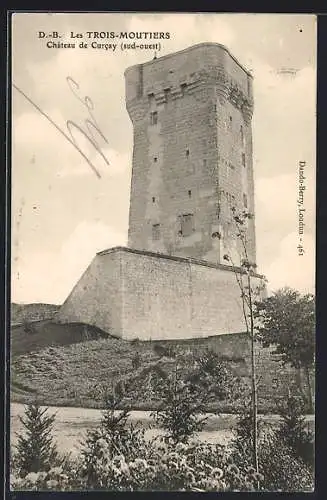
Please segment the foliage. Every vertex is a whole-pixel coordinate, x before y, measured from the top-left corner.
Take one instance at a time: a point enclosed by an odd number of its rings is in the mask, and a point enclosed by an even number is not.
[[[195,367],[192,368],[186,379],[193,387],[197,387],[199,392],[206,400],[206,402],[213,401],[221,401],[229,399],[232,397],[235,401],[239,397],[244,394],[244,387],[242,386],[240,378],[234,376],[234,375],[227,360],[222,359],[216,352],[211,349],[206,349],[204,352],[194,358]]]
[[[115,455],[122,455],[129,459],[133,459],[140,446],[145,445],[144,434],[144,429],[138,427],[128,423],[130,412],[128,408],[118,409],[124,406],[125,396],[125,388],[123,383],[119,382],[112,385],[111,389],[104,388],[103,398],[105,403],[105,408],[102,412],[102,416],[99,427],[88,431],[85,439],[82,443],[82,447],[79,474],[89,488],[95,484],[100,485],[100,477],[103,472],[101,466],[99,470],[99,460],[103,455],[103,451],[105,448],[108,460],[112,460]]]
[[[50,469],[53,464],[58,460],[58,452],[53,440],[52,434],[55,415],[48,415],[48,408],[42,408],[36,404],[30,404],[25,407],[24,417],[18,416],[24,428],[24,432],[18,435],[18,439],[16,447],[16,451],[14,460],[17,468],[21,474],[27,474],[31,472],[35,472],[42,470],[46,471]]]
[[[138,369],[141,365],[141,357],[138,351],[136,351],[136,352],[132,359],[132,368],[134,369]]]
[[[168,443],[164,444],[152,442],[150,447],[143,441],[139,441],[133,457],[120,454],[112,456],[105,439],[101,437],[98,441],[96,451],[84,449],[84,454],[89,452],[93,461],[94,473],[92,478],[85,473],[84,462],[79,459],[69,467],[53,469],[47,472],[32,473],[23,478],[15,476],[11,478],[12,489],[75,490],[95,489],[100,490],[133,491],[139,490],[148,491],[158,490],[169,491],[255,491],[257,476],[252,468],[241,470],[233,464],[226,449],[218,445],[200,444],[185,445],[179,442],[175,447]]]
[[[140,368],[146,369],[158,361],[165,366],[177,358],[158,358],[153,351],[153,342],[144,342],[137,348],[129,341],[113,338],[108,338],[62,346],[54,346],[24,355],[14,356],[11,363],[12,397],[13,401],[25,404],[34,400],[36,392],[40,404],[54,406],[83,406],[93,408],[100,408],[102,403],[99,391],[95,390],[96,386],[105,384],[120,377],[133,377],[137,375],[136,369],[131,366],[133,358],[138,350],[142,358]],[[279,367],[276,363],[271,361],[266,354],[263,364],[257,366],[258,378],[262,377],[263,382],[259,389],[259,412],[276,412],[275,393],[267,385]],[[131,393],[131,403],[135,409],[154,410],[158,405],[142,384],[139,392]],[[237,413],[242,406],[241,400],[237,400],[233,398],[207,403],[207,411],[214,411],[218,409],[223,412]],[[182,353],[191,349],[195,356],[209,344],[205,341],[195,345],[184,341],[177,345]],[[248,373],[243,362],[235,360],[228,363],[233,368],[233,372],[246,381]],[[278,396],[285,397],[285,385],[277,388]],[[291,370],[290,378],[295,381],[295,370]],[[189,365],[194,362],[191,355],[189,361],[185,360],[185,364]],[[230,336],[225,339],[227,345]],[[161,343],[167,345],[169,341]],[[81,377],[82,372],[85,376]]]
[[[256,263],[251,261],[249,256],[248,239],[248,222],[253,218],[253,214],[245,210],[241,211],[237,211],[235,207],[230,207],[231,217],[235,227],[235,234],[239,244],[240,270],[235,268],[235,264],[232,258],[232,252],[223,256],[224,259],[232,264],[234,268],[234,273],[241,295],[243,317],[247,333],[250,337],[251,355],[251,411],[248,417],[252,423],[252,430],[250,434],[252,441],[252,451],[251,455],[256,473],[259,474],[258,455],[258,401],[257,372],[255,350],[254,308],[254,301],[256,296],[259,297],[261,292],[265,286],[264,281],[258,286],[254,287],[251,279],[256,270]]]
[[[311,468],[303,461],[298,449],[291,446],[291,440],[287,439],[288,435],[289,427],[283,422],[277,431],[267,423],[259,422],[258,431],[258,460],[260,473],[257,488],[264,491],[312,491],[313,485],[313,474]],[[242,415],[239,420],[236,430],[237,434],[232,444],[232,449],[231,456],[233,461],[241,470],[250,466],[253,462],[253,451],[251,434],[253,431],[252,425],[251,410]]]
[[[302,295],[298,292],[290,288],[284,288],[276,292],[271,296],[256,304],[256,317],[258,321],[258,338],[262,343],[266,347],[274,345],[276,354],[280,354],[284,362],[288,362],[295,367],[310,367],[314,364],[315,350],[315,300],[314,296],[310,294]]]
[[[34,325],[30,322],[26,320],[24,320],[23,323],[23,331],[28,334],[32,334],[36,333],[36,329]]]
[[[171,439],[174,443],[181,442],[187,442],[194,433],[202,430],[205,419],[198,416],[198,412],[204,412],[203,403],[197,399],[199,395],[194,386],[187,382],[182,375],[181,370],[176,363],[175,369],[173,373],[167,374],[165,378],[157,379],[155,390],[162,402],[160,409],[152,413],[155,422],[165,429],[167,440]]]
[[[277,434],[271,433],[262,438],[259,444],[259,455],[260,469],[264,479],[261,487],[267,491],[281,491],[285,492],[306,491],[312,491],[314,482],[311,469],[294,453],[294,451],[281,440]]]
[[[312,491],[313,481],[312,474],[304,462],[294,454],[294,450],[284,442],[276,432],[259,428],[259,446],[260,474],[252,467],[251,446],[251,415],[245,413],[240,420],[237,430],[238,433],[231,447],[218,445],[203,444],[187,439],[183,443],[183,434],[176,439],[172,435],[164,441],[146,439],[144,430],[131,425],[128,421],[129,413],[128,409],[118,410],[125,396],[121,386],[115,386],[106,392],[106,408],[103,412],[101,421],[97,428],[88,431],[80,452],[75,460],[69,459],[62,461],[61,467],[40,467],[34,472],[27,473],[12,463],[11,488],[18,490],[58,490],[65,491],[94,489],[98,490],[133,491],[219,491]],[[176,370],[162,380],[162,385],[167,387],[169,398],[171,394],[170,383],[178,387],[188,388],[189,381],[179,377]],[[216,367],[211,353],[207,353],[199,364],[210,373],[220,371],[220,366]],[[193,438],[197,428],[190,429],[187,424],[185,434]],[[182,392],[177,391],[172,393],[182,396]]]
[[[166,430],[166,438],[176,444],[178,442],[187,443],[194,434],[202,430],[207,418],[200,415],[206,412],[206,405],[213,400],[223,400],[229,397],[236,386],[234,378],[227,367],[227,363],[220,360],[217,354],[211,350],[207,350],[201,355],[194,359],[194,363],[186,367],[184,356],[179,356],[173,370],[169,373],[163,373],[161,377],[156,377],[154,390],[161,402],[160,407],[157,411],[152,413],[155,422]]]
[[[16,490],[48,490],[52,491],[56,490],[60,491],[77,489],[82,484],[74,475],[76,471],[67,465],[66,469],[62,467],[54,467],[46,471],[41,469],[36,472],[31,472],[24,476],[15,474],[11,474],[10,483],[11,489]]]
[[[153,350],[156,355],[160,357],[174,357],[176,353],[175,352],[174,348],[170,345],[166,346],[162,344],[158,343],[154,343],[153,346]]]
[[[300,397],[293,396],[289,396],[284,407],[280,408],[280,413],[282,417],[282,422],[276,435],[282,441],[294,452],[295,456],[299,457],[313,472],[314,466],[314,442],[313,433],[308,428],[305,419],[303,415],[304,411],[304,403]]]

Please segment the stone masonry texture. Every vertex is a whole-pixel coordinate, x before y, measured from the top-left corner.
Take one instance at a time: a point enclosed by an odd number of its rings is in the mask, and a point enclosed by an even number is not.
[[[240,244],[235,237],[235,226],[231,221],[231,206],[254,213],[254,198],[251,119],[253,110],[252,77],[222,45],[211,43],[203,43],[170,55],[128,68],[125,73],[127,109],[133,124],[134,134],[133,162],[129,225],[129,247],[202,259],[222,264],[224,253],[232,254],[235,266],[240,264]],[[249,259],[255,263],[255,231],[253,218],[247,229]],[[182,217],[192,215],[192,233],[182,234]],[[156,224],[160,236],[153,239],[153,228]]]
[[[138,338],[143,340],[186,339],[207,337],[221,334],[245,332],[245,327],[239,289],[233,271],[225,266],[219,266],[181,257],[174,257],[148,252],[133,250],[122,247],[118,247],[98,253],[56,316],[56,321],[66,323],[85,323],[101,329],[115,336],[130,339]],[[261,280],[259,275],[253,278],[254,284],[260,284]]]
[[[252,76],[236,60],[223,45],[212,43],[202,43],[176,53],[128,68],[125,72],[126,106],[133,125],[134,134],[128,248],[118,247],[99,252],[74,288],[56,316],[58,323],[87,323],[120,338],[147,340],[197,339],[226,334],[246,332],[241,293],[235,274],[244,278],[239,268],[243,254],[232,217],[231,207],[254,214],[254,195],[251,122],[253,109]],[[246,225],[248,259],[256,263],[255,244],[255,217]],[[251,279],[254,286],[262,285],[262,276],[256,275]],[[231,255],[233,266],[225,264],[224,254]]]

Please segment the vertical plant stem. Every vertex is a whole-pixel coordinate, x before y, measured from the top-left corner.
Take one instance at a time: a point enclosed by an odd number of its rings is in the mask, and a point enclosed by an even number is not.
[[[253,438],[253,449],[254,467],[257,473],[259,472],[258,455],[258,436],[257,413],[257,390],[256,375],[255,352],[254,325],[253,316],[252,298],[251,285],[251,281],[249,271],[248,274],[249,303],[250,309],[250,326],[251,348],[251,364],[252,394],[252,398]]]

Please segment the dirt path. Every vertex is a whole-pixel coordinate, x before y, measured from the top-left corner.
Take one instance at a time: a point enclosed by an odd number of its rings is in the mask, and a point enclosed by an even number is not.
[[[49,413],[56,413],[56,418],[54,430],[54,436],[58,444],[59,449],[63,452],[69,452],[76,453],[85,434],[86,430],[96,426],[100,421],[101,415],[101,411],[96,409],[92,409],[65,407],[49,407]],[[228,414],[216,415],[208,414],[208,419],[204,430],[197,435],[198,440],[212,443],[227,444],[232,438],[234,434],[233,430],[237,421],[237,416]],[[132,423],[139,422],[146,430],[146,437],[149,439],[162,433],[159,429],[154,427],[149,411],[131,411],[131,418]],[[15,433],[22,430],[22,425],[19,420],[18,416],[23,414],[24,406],[18,403],[12,403],[10,419],[12,444],[15,444],[16,438]],[[271,423],[277,422],[279,417],[276,415],[268,415],[259,417]],[[308,420],[313,421],[313,417]]]

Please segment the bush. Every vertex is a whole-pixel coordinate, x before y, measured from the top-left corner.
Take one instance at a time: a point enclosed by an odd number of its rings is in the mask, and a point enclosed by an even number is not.
[[[199,417],[198,412],[204,412],[203,404],[199,400],[199,395],[195,388],[183,378],[180,367],[176,364],[173,373],[167,374],[165,378],[157,379],[156,384],[155,391],[161,401],[160,409],[151,414],[156,423],[166,430],[166,439],[171,440],[175,444],[179,442],[185,443],[197,432],[202,430],[206,419]]]
[[[314,465],[314,441],[312,432],[308,429],[303,415],[305,406],[305,404],[300,397],[293,396],[289,396],[284,407],[280,407],[280,413],[282,417],[282,422],[277,433],[277,437],[282,441],[292,450],[296,457],[300,458],[306,465],[310,467],[313,473]]]
[[[258,425],[258,439],[259,475],[252,466],[252,420],[250,412],[243,414],[239,420],[236,438],[229,447],[192,442],[191,438],[202,428],[205,420],[199,416],[207,399],[228,397],[234,380],[229,378],[225,367],[212,353],[207,352],[187,370],[176,362],[173,370],[169,372],[160,369],[156,381],[156,389],[164,405],[152,416],[167,431],[163,439],[145,440],[145,430],[129,424],[129,408],[122,409],[126,394],[123,384],[113,385],[111,391],[104,389],[106,408],[102,413],[102,418],[98,427],[88,431],[79,455],[75,461],[68,458],[60,463],[61,467],[52,467],[58,461],[57,452],[52,442],[51,433],[54,416],[45,416],[35,405],[27,408],[26,426],[31,433],[34,427],[39,430],[30,436],[30,444],[26,437],[21,438],[21,455],[12,461],[12,472],[11,485],[13,489],[80,490],[152,491],[156,490],[171,491],[313,491],[313,475],[310,468],[299,455],[298,443],[303,441],[303,423],[298,406],[289,401],[280,428],[276,431],[267,425]]]
[[[41,409],[37,404],[30,404],[25,407],[25,412],[23,417],[19,416],[20,421],[23,425],[25,432],[18,434],[18,439],[13,459],[18,470],[21,476],[27,475],[28,473],[40,471],[48,471],[58,460],[58,452],[53,440],[52,433],[55,415],[48,415],[48,408]]]
[[[13,489],[66,490],[84,490],[88,489],[126,491],[228,491],[254,491],[257,477],[250,468],[244,473],[232,463],[225,448],[217,445],[187,445],[180,443],[175,447],[170,444],[157,443],[153,441],[150,446],[140,439],[133,457],[121,454],[112,456],[107,445],[107,441],[102,437],[97,441],[97,450],[84,450],[84,459],[88,456],[92,462],[94,474],[91,481],[90,476],[85,474],[83,458],[79,458],[77,462],[63,468],[56,468],[46,472],[31,473],[24,478],[11,477],[11,485]]]
[[[308,491],[313,491],[313,487],[314,483],[312,473],[307,465],[303,462],[301,458],[296,456],[293,450],[281,441],[277,433],[266,437],[260,442],[259,449],[259,468],[264,477],[262,484],[263,489],[267,491],[281,491],[285,492]]]
[[[153,348],[153,350],[156,355],[160,357],[175,357],[176,353],[174,348],[171,346],[167,346],[167,347],[159,343],[154,343]]]
[[[308,466],[282,436],[281,431],[282,425],[280,429],[275,430],[268,424],[258,421],[258,458],[260,477],[258,484],[259,489],[265,491],[287,491],[291,492],[300,491],[313,491],[313,477],[312,472]],[[234,463],[242,470],[251,466],[253,462],[252,433],[252,419],[251,412],[246,412],[240,419],[236,429],[237,435],[232,444],[232,458]]]

